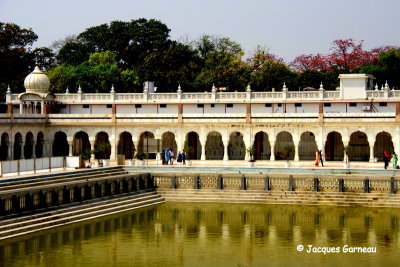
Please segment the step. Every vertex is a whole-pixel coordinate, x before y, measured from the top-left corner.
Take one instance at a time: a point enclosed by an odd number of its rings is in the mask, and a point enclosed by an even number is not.
[[[82,175],[74,176],[61,176],[56,178],[46,179],[35,180],[31,180],[28,182],[20,183],[16,183],[8,185],[0,184],[0,192],[14,189],[23,188],[30,186],[35,186],[53,184],[65,182],[70,181],[76,181],[88,179],[91,179],[99,177],[106,177],[123,174],[128,174],[128,172],[122,170],[122,171],[103,172],[99,172]]]
[[[130,210],[144,205],[148,206],[154,203],[162,202],[162,199],[153,197],[154,198],[142,199],[137,199],[133,202],[126,203],[122,206],[118,205],[117,207],[114,206],[100,209],[96,208],[88,209],[83,210],[80,212],[61,214],[57,216],[49,218],[43,218],[42,220],[33,222],[29,221],[29,224],[23,224],[10,226],[8,229],[0,229],[0,238],[6,236],[17,233],[22,232],[30,231],[36,229],[43,229],[49,226],[57,226],[78,221],[88,220],[89,219],[108,215]]]
[[[55,215],[46,213],[49,216],[46,216],[32,220],[28,219],[25,221],[9,224],[5,227],[0,227],[0,240],[37,231],[39,231],[50,228],[96,218],[130,210],[163,203],[166,201],[158,195],[154,194],[141,197],[136,196],[135,198],[129,200],[125,199],[122,203],[118,203],[117,207],[115,200],[111,203],[107,202],[100,202],[103,204],[84,208],[81,205],[79,210],[71,211],[68,209],[64,209],[64,213],[60,212]]]

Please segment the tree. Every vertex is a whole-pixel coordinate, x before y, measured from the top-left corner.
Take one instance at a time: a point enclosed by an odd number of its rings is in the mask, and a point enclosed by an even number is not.
[[[168,49],[151,53],[145,58],[139,72],[140,76],[145,80],[157,81],[157,85],[167,91],[176,91],[179,83],[186,90],[195,90],[193,83],[193,81],[200,70],[200,60],[195,50],[191,47],[187,45],[179,43],[175,43],[168,48]]]
[[[116,60],[116,53],[108,50],[104,52],[97,52],[90,54],[89,59],[89,64],[93,65],[108,64],[114,64]]]
[[[242,61],[242,57],[244,54],[239,44],[225,37],[214,37],[206,35],[201,37],[196,45],[201,61],[202,69],[195,81],[195,86],[199,91],[210,90],[213,84],[219,87],[227,87],[231,90],[244,90],[250,80],[250,67]]]
[[[23,83],[24,79],[34,67],[34,57],[31,51],[31,47],[38,37],[31,29],[24,29],[15,24],[0,22],[0,73],[2,74],[0,77],[0,90],[5,90],[9,84],[13,91],[23,91]]]
[[[258,91],[271,91],[274,87],[278,92],[282,89],[284,82],[290,90],[295,90],[298,88],[294,88],[294,80],[296,77],[296,73],[289,69],[284,63],[278,62],[271,60],[267,60],[269,61],[264,62],[259,71],[252,73],[251,79],[252,89]]]
[[[321,83],[323,84],[324,89],[328,89],[335,90],[338,85],[338,81],[337,76],[335,73],[329,72],[324,72],[313,70],[306,70],[304,71],[299,73],[294,80],[294,82],[295,86],[299,89],[303,89],[307,87],[312,87],[317,89],[319,88]]]
[[[361,68],[360,72],[365,73],[372,74],[376,79],[377,84],[382,85],[387,81],[390,85],[400,89],[400,79],[399,75],[400,71],[400,48],[393,48],[389,50],[380,54],[378,60],[372,64],[368,64]]]
[[[33,56],[35,63],[43,69],[46,70],[48,70],[55,67],[56,66],[55,59],[55,55],[50,48],[45,47],[41,47],[39,48],[35,48],[33,51]]]

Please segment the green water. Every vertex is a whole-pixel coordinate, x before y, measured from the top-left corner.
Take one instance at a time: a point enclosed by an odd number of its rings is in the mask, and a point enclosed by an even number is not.
[[[399,235],[400,209],[350,208],[264,205],[228,204],[216,204],[168,203],[162,205],[107,217],[100,219],[45,231],[0,243],[0,266],[74,266],[255,266],[400,266],[400,244]],[[342,250],[344,245],[360,247],[376,247],[376,253],[346,253]],[[339,248],[339,253],[306,253],[309,244],[322,251],[330,247]],[[303,245],[306,249],[300,252],[296,250],[299,245]]]

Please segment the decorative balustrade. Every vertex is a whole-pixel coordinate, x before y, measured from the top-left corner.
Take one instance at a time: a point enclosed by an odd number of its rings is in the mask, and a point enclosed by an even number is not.
[[[267,177],[260,177],[260,175],[253,175],[249,174],[240,176],[227,174],[217,176],[212,174],[204,174],[200,175],[192,174],[178,173],[174,176],[159,174],[154,176],[157,188],[191,189],[195,188],[200,189],[246,190],[266,190],[282,192],[283,191],[310,191],[333,192],[360,192],[369,193],[367,192],[396,193],[400,188],[400,180],[392,178],[381,178],[377,177],[372,179],[360,177],[348,177],[344,178],[330,177],[325,176],[321,177],[295,177],[291,176],[287,177]],[[199,180],[198,187],[196,185],[197,181],[196,176]],[[222,186],[220,183],[222,180]]]
[[[336,90],[334,91],[292,91],[270,92],[224,92],[182,93],[181,91],[174,93],[114,93],[79,93],[55,94],[56,101],[64,103],[75,103],[79,102],[86,103],[143,103],[156,101],[161,103],[164,102],[181,102],[186,103],[194,102],[211,101],[238,102],[255,103],[274,102],[291,101],[324,100],[329,101],[341,99],[340,91]],[[382,90],[374,91],[368,90],[366,93],[368,99],[381,99],[400,98],[400,90]],[[11,94],[10,101],[14,103],[18,102],[18,94]]]

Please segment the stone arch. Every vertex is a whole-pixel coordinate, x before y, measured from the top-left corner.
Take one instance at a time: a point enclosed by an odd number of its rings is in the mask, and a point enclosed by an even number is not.
[[[3,133],[1,137],[0,154],[0,160],[3,161],[7,160],[9,157],[9,148],[10,144],[9,137],[8,133]]]
[[[332,132],[331,132],[327,135],[327,139],[325,145],[325,157],[326,161],[342,161],[344,157],[344,147],[341,134],[335,131]]]
[[[111,145],[109,141],[109,137],[107,133],[102,131],[98,133],[97,132],[94,146],[95,150],[95,154],[94,152],[95,159],[110,159],[111,151]]]
[[[44,134],[40,131],[37,135],[36,143],[35,148],[35,154],[36,158],[42,158],[43,156],[44,137]]]
[[[161,149],[164,150],[167,148],[172,148],[172,151],[173,149],[175,155],[178,155],[177,146],[177,144],[175,138],[175,134],[169,131],[163,133],[161,139],[162,139],[161,144]],[[181,150],[180,152],[182,152]]]
[[[28,132],[25,137],[24,150],[24,158],[27,159],[31,159],[33,157],[34,141],[34,137],[32,133],[33,132]]]
[[[236,131],[231,133],[229,137],[228,148],[228,156],[229,160],[244,160],[245,158],[246,153],[246,149],[242,133]]]
[[[278,160],[285,160],[283,159],[293,160],[294,158],[294,154],[296,153],[291,153],[289,156],[289,158],[286,158],[285,153],[284,154],[285,147],[290,146],[294,148],[294,144],[292,134],[286,131],[282,131],[281,133],[280,131],[276,137],[275,148],[274,147],[275,153],[275,159]]]
[[[22,134],[19,132],[17,132],[14,136],[13,151],[14,151],[13,155],[13,159],[16,160],[21,159],[23,155],[22,153],[23,153],[22,145],[23,143]]]
[[[67,136],[64,132],[60,131],[58,132],[56,132],[54,136],[54,140],[52,148],[52,155],[55,156],[68,156],[69,152],[69,145],[67,140]]]
[[[199,134],[196,132],[188,132],[186,135],[184,147],[185,147],[185,152],[189,158],[187,159],[192,159],[196,160],[201,158],[202,145],[200,142],[199,138]],[[190,152],[186,151],[188,147],[189,147],[193,148],[189,151]]]
[[[206,140],[205,147],[205,152],[206,160],[222,160],[224,156],[224,146],[222,138],[222,136],[219,132],[215,131],[211,131],[213,132],[208,133]]]
[[[83,131],[79,131],[74,135],[73,144],[73,150],[72,152],[74,156],[80,155],[81,154],[86,151],[91,149],[91,145],[89,139],[89,137],[87,133]]]
[[[254,156],[256,160],[269,160],[271,155],[271,147],[268,134],[262,131],[256,133],[254,141],[253,146],[255,149],[255,154]]]
[[[147,139],[153,139],[155,138],[153,133],[148,131],[144,131],[146,132],[141,133],[139,140],[138,147],[138,152],[148,152],[148,149],[151,150],[151,142],[150,140],[150,144]],[[149,159],[155,159],[156,157],[156,153],[149,153],[148,156]]]
[[[349,151],[348,153],[350,162],[351,161],[369,161],[370,153],[370,149],[367,135],[363,132],[359,131],[355,132],[353,132],[350,137],[349,146]]]
[[[132,139],[132,137],[131,133],[125,131],[121,133],[119,137],[118,148],[118,155],[125,155],[125,159],[132,159],[134,155],[135,149]]]
[[[390,156],[394,151],[394,147],[392,139],[392,137],[389,133],[382,131],[384,132],[380,132],[376,135],[376,139],[374,145],[374,157],[381,161],[383,161],[383,152],[386,150],[389,154]]]
[[[302,133],[300,137],[299,148],[299,160],[315,160],[316,149],[319,149],[316,143],[315,136],[316,135],[312,132],[307,131]]]

